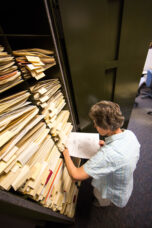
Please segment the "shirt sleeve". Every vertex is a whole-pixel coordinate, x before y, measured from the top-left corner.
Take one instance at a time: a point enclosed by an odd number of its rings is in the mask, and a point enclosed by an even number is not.
[[[90,159],[83,165],[84,169],[87,174],[95,179],[99,179],[104,176],[105,176],[114,171],[115,171],[116,168],[114,164],[109,156],[109,153],[103,149],[102,149],[98,151],[96,155],[95,155]]]

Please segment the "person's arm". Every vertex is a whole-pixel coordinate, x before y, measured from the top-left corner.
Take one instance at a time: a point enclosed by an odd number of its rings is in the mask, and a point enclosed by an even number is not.
[[[63,152],[64,157],[67,169],[72,179],[77,181],[79,180],[81,180],[79,181],[84,180],[90,177],[85,171],[83,167],[84,166],[82,166],[78,168],[75,166],[69,154],[68,148],[67,150],[66,148]]]

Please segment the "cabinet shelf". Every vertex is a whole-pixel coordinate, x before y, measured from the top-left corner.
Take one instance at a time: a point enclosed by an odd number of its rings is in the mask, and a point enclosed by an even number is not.
[[[6,51],[11,55],[14,51],[19,49],[34,48],[38,48],[42,49],[53,50],[56,62],[56,65],[46,70],[46,76],[42,80],[58,78],[62,86],[61,91],[62,91],[66,101],[66,107],[70,112],[71,116],[69,117],[69,121],[74,125],[72,116],[74,112],[71,107],[72,107],[72,98],[70,101],[70,94],[67,88],[69,85],[65,80],[62,68],[63,61],[60,60],[60,56],[58,50],[59,47],[55,45],[54,39],[52,37],[52,32],[50,28],[48,17],[44,4],[45,1],[37,1],[36,5],[27,0],[24,8],[22,8],[18,1],[11,2],[6,0],[3,6],[0,10],[0,25],[0,44],[4,46]],[[3,209],[3,213],[9,213],[17,215],[27,215],[28,218],[47,221],[52,221],[68,223],[72,223],[74,219],[67,216],[54,211],[50,208],[46,208],[35,201],[28,198],[17,192],[13,192],[12,187],[9,192],[4,191],[0,189],[0,200]],[[19,85],[15,86],[7,90],[2,93],[2,97],[4,98],[18,92],[22,90],[27,90],[36,83],[37,83],[36,79],[32,78],[25,79],[23,74],[23,82]],[[19,24],[19,20],[23,23]]]
[[[5,33],[1,34],[0,35],[0,36],[4,37],[2,36],[7,37],[20,37],[20,38],[24,37],[28,38],[35,37],[33,38],[39,37],[43,37],[41,38],[46,37],[50,38],[51,36],[52,35],[44,34],[3,34]]]
[[[33,202],[24,198],[20,194],[20,196],[13,193],[0,190],[0,199],[1,207],[0,211],[4,213],[4,212],[22,216],[38,220],[53,221],[58,221],[66,223],[73,223],[74,221],[74,219],[68,218],[68,217],[53,211],[47,208],[43,207],[34,201]]]

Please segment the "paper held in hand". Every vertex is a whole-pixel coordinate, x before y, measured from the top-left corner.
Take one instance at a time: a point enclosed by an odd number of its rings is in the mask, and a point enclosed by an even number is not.
[[[69,149],[70,156],[87,159],[91,158],[92,156],[96,154],[100,147],[99,144],[99,134],[97,133],[85,133],[75,132],[71,132],[68,139],[67,145],[68,151]]]

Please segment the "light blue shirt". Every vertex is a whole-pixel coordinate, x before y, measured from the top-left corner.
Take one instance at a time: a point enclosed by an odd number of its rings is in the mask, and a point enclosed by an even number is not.
[[[100,150],[89,160],[83,166],[86,173],[93,178],[92,185],[100,191],[102,199],[110,199],[116,206],[120,207],[124,207],[127,203],[131,195],[133,188],[133,173],[136,167],[139,157],[140,149],[140,145],[135,135],[132,131],[124,129],[122,133],[115,134],[106,138],[104,146],[100,148]]]

